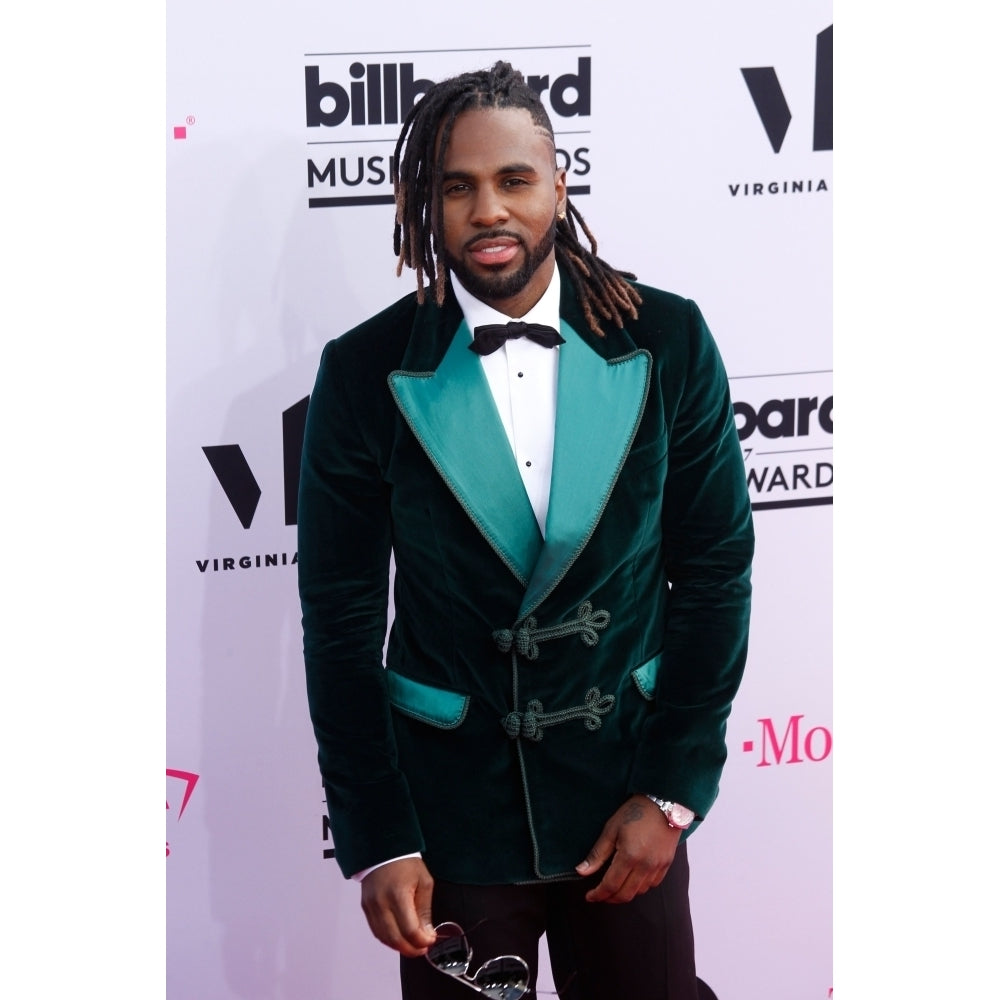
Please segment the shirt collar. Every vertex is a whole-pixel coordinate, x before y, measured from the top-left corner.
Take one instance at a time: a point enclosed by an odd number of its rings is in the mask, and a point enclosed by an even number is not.
[[[478,299],[463,287],[454,273],[450,274],[453,289],[460,305],[471,334],[477,326],[495,323],[505,324],[513,319],[543,324],[559,330],[560,277],[559,268],[555,266],[551,281],[539,301],[522,317],[510,317],[500,312]]]

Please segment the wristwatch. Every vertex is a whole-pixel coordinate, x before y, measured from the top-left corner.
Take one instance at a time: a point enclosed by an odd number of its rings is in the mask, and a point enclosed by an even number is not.
[[[690,826],[695,818],[695,813],[690,809],[678,803],[667,801],[656,797],[650,794],[646,796],[663,812],[669,827],[684,831]]]

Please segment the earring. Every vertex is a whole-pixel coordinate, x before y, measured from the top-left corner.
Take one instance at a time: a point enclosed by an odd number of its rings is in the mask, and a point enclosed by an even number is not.
[[[562,221],[565,220],[566,216],[566,212],[564,211],[559,213],[558,212],[557,217],[558,221]]]

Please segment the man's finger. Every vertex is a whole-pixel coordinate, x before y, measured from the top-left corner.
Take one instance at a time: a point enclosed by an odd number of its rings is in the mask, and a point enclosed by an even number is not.
[[[576,871],[581,875],[592,874],[601,868],[604,863],[611,857],[614,849],[614,839],[602,833],[584,860],[576,866]]]
[[[620,857],[616,856],[602,878],[599,884],[589,891],[584,898],[589,902],[601,902],[608,901],[620,891],[630,875],[630,871],[622,862]]]
[[[430,944],[437,938],[434,931],[432,915],[432,899],[433,881],[429,877],[418,883],[415,895],[415,907],[419,923],[424,934],[430,936]]]
[[[424,954],[436,938],[431,919],[432,882],[429,877],[419,881],[410,892],[399,898],[395,914],[400,933],[405,943],[419,955]]]

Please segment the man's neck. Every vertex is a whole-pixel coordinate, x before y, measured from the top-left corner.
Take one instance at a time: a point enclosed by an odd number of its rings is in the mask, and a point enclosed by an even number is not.
[[[477,298],[465,288],[453,273],[450,277],[454,291],[470,328],[487,323],[506,322],[510,318],[542,323],[558,329],[561,280],[558,269],[554,269],[550,281],[542,294],[529,309],[520,315],[512,315],[501,310],[494,304]]]

